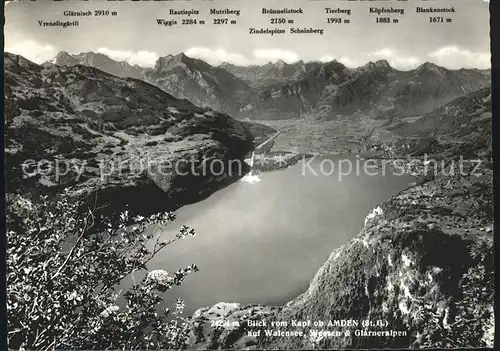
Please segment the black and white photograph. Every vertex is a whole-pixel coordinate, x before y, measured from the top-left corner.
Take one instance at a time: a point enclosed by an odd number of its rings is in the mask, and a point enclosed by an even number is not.
[[[493,348],[495,338],[494,299],[494,230],[491,55],[490,42],[490,2],[482,0],[432,1],[257,0],[69,1],[6,1],[4,35],[4,122],[6,214],[6,285],[7,341],[9,350],[192,350]]]

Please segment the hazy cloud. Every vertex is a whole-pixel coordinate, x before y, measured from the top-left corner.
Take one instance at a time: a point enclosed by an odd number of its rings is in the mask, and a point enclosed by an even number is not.
[[[58,51],[55,47],[47,44],[38,44],[36,41],[28,40],[11,44],[6,44],[5,51],[11,53],[18,54],[36,63],[42,63],[46,61],[54,58]]]
[[[202,59],[210,64],[214,65],[218,65],[224,62],[228,62],[237,65],[245,65],[249,64],[249,60],[243,55],[237,53],[229,52],[225,50],[220,48],[216,49],[212,49],[204,47],[193,47],[186,51],[185,54],[190,57]]]
[[[155,52],[145,51],[139,51],[135,52],[133,51],[115,50],[107,48],[101,47],[96,50],[96,52],[104,54],[113,59],[119,61],[126,61],[134,66],[136,64],[140,66],[149,67],[153,66],[158,58],[158,56]]]
[[[451,69],[469,68],[490,69],[491,67],[491,56],[489,52],[472,52],[468,50],[462,49],[456,46],[446,46],[435,51],[428,55],[437,65],[441,65]]]
[[[280,60],[283,60],[284,62],[291,63],[299,61],[299,56],[295,53],[290,51],[279,49],[258,49],[254,51],[254,56],[257,62],[255,63],[266,63],[270,61],[273,62]]]

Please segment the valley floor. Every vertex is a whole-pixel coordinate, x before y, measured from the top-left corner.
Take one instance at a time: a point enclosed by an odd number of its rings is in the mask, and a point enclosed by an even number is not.
[[[380,127],[392,121],[386,120],[370,120],[358,119],[353,121],[348,118],[331,121],[321,121],[313,122],[305,120],[291,120],[257,121],[281,131],[280,135],[276,138],[273,150],[287,151],[299,153],[328,154],[343,154],[358,153],[361,151],[366,151],[366,141],[375,138],[383,142],[390,142],[397,139],[392,133]]]

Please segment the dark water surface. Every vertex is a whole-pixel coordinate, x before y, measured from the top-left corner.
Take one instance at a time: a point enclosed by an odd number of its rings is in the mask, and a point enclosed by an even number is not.
[[[356,155],[316,158],[310,161],[311,168],[305,167],[304,161],[284,170],[257,175],[260,181],[253,183],[241,180],[217,192],[201,202],[183,207],[176,212],[178,218],[161,234],[163,239],[174,237],[180,226],[186,224],[197,231],[197,237],[188,237],[169,246],[150,262],[149,269],[163,269],[171,273],[192,263],[198,264],[200,271],[188,276],[184,285],[168,292],[165,307],[170,307],[177,297],[186,301],[186,315],[190,315],[196,309],[219,302],[261,303],[274,305],[286,303],[306,290],[312,278],[334,249],[346,243],[362,229],[366,215],[377,205],[408,186],[415,178],[390,174],[369,175],[364,172],[362,160]],[[338,169],[340,160],[344,160],[343,173],[348,173],[347,162],[351,162],[353,172],[339,180],[339,172],[330,173],[332,164]],[[128,277],[122,287],[132,283]],[[356,161],[360,166],[360,172],[356,172]],[[370,167],[369,172],[375,173],[374,169]]]

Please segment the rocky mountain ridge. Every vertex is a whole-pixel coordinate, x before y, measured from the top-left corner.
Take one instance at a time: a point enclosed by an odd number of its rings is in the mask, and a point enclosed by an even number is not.
[[[274,63],[270,62],[264,65],[237,66],[226,62],[222,63],[219,67],[224,69],[246,82],[255,88],[264,87],[267,85],[283,82],[290,80],[296,80],[303,77],[314,68],[322,64],[319,62],[305,62],[301,60],[291,64],[289,64],[280,59]]]
[[[254,92],[245,82],[223,69],[216,67],[210,65],[203,60],[191,58],[182,53],[174,56],[170,55],[158,59],[153,69],[145,69],[142,79],[156,85],[162,89],[177,97],[188,99],[196,105],[210,107],[216,110],[225,112],[232,116],[239,117],[243,108],[248,100],[252,98]]]
[[[136,67],[126,66],[120,71],[121,62],[112,65],[96,59],[90,60],[91,52],[68,59],[55,59],[57,65],[87,64],[119,76],[133,76],[149,82],[179,98],[185,98],[198,105],[208,106],[237,118],[250,118],[259,120],[300,118],[330,120],[342,115],[362,114],[373,119],[395,116],[414,116],[428,113],[454,99],[489,85],[489,72],[471,69],[452,71],[428,62],[411,71],[399,71],[393,68],[384,60],[369,63],[359,68],[351,69],[336,61],[323,63],[299,61],[290,65],[282,61],[259,66],[237,66],[226,63],[214,67],[202,60],[191,58],[182,53],[158,58],[154,68],[140,70]],[[68,56],[61,53],[60,57]]]
[[[53,60],[46,62],[46,64],[55,64],[59,66],[69,66],[82,65],[94,67],[119,77],[141,78],[145,69],[145,68],[138,65],[132,65],[125,61],[116,61],[104,54],[91,52],[87,52],[78,54],[70,54],[65,51],[60,51]]]

